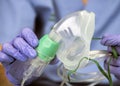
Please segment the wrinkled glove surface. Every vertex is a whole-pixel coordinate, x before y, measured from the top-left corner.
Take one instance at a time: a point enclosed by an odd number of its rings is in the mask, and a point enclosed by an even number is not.
[[[112,53],[112,48],[110,47],[115,47],[116,50],[118,54],[118,59],[114,58],[114,56],[111,57],[113,57],[111,62],[110,63],[110,72],[115,75],[116,78],[120,79],[120,35],[106,35],[102,37],[101,44],[105,46],[108,46],[108,52]],[[107,71],[108,68],[108,62],[110,57],[106,57],[106,58],[104,62],[104,66]]]

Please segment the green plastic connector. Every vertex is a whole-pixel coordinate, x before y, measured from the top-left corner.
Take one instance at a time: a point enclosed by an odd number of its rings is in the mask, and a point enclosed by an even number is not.
[[[37,48],[36,49],[38,53],[38,57],[42,60],[46,62],[49,62],[54,58],[59,46],[59,43],[55,42],[55,41],[50,39],[48,35],[44,35],[39,41],[39,44]]]

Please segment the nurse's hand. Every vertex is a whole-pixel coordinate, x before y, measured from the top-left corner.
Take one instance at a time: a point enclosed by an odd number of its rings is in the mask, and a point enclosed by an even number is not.
[[[111,45],[113,48],[114,46],[118,54],[118,59],[116,59],[113,57],[111,62],[110,65],[110,72],[115,75],[116,78],[120,79],[120,35],[106,35],[102,37],[101,44],[106,45],[104,46],[108,46],[108,52],[112,52]],[[104,62],[104,66],[107,71],[108,66],[107,68],[108,65],[107,64],[109,60],[110,57],[106,57],[105,61]]]
[[[0,61],[4,66],[6,70],[6,74],[9,80],[15,85],[18,85],[22,82],[18,82],[20,81],[15,78],[17,77],[18,79],[22,79],[22,75],[21,74],[25,69],[24,70],[24,65],[21,64],[21,63],[26,61],[30,58],[31,59],[35,58],[37,55],[37,53],[35,49],[37,47],[38,43],[38,39],[32,30],[31,30],[27,28],[26,28],[24,29],[23,29],[21,33],[18,35],[20,36],[18,36],[9,43],[4,43],[2,46],[2,50],[0,52]],[[14,75],[13,77],[10,73],[11,70],[14,74]],[[10,69],[15,69],[13,68],[17,68],[15,70],[17,71],[13,71]],[[15,64],[16,61],[18,61],[18,64]],[[18,69],[19,67],[19,71]]]

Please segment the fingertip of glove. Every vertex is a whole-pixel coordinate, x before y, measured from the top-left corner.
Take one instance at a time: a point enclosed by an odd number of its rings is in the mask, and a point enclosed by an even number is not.
[[[0,62],[6,62],[10,63],[14,61],[15,60],[4,53],[0,51]]]
[[[38,39],[33,39],[32,43],[31,43],[33,47],[36,47],[38,44]]]
[[[2,51],[5,53],[6,53],[10,50],[12,49],[11,44],[7,43],[4,43],[2,47]]]
[[[29,52],[29,58],[35,58],[37,56],[37,52],[33,49],[30,49]]]

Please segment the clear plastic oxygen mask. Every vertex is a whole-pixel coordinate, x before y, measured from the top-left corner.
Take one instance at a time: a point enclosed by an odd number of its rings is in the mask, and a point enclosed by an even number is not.
[[[98,58],[100,61],[99,57],[103,57],[109,54],[107,51],[98,51],[100,50],[94,51],[90,51],[90,47],[91,41],[92,40],[95,26],[95,14],[92,12],[82,11],[78,11],[80,12],[76,12],[67,16],[58,22],[53,28],[53,29],[61,38],[59,45],[60,44],[59,48],[60,47],[57,52],[57,56],[58,58],[62,63],[58,69],[58,75],[62,78],[64,83],[66,83],[66,85],[71,86],[68,82],[69,81],[68,79],[68,75],[71,71],[75,73],[71,76],[69,76],[72,80],[70,82],[76,83],[81,82],[94,82],[89,86],[93,86],[98,83],[102,80],[106,78],[98,71],[86,73],[82,73],[78,71],[77,72],[78,68],[81,72],[81,69],[85,68],[90,65],[91,65],[91,63],[89,59],[94,59]],[[88,57],[87,58],[87,59],[84,58]],[[67,80],[66,78],[67,76]],[[61,86],[63,86],[62,84]],[[63,70],[60,70],[61,69]]]
[[[80,60],[84,57],[88,57],[89,53],[88,53],[90,50],[90,45],[92,37],[94,32],[95,22],[95,17],[94,13],[90,12],[90,13],[86,11],[81,11],[79,12],[78,12],[71,14],[64,18],[56,24],[56,25],[52,28],[57,31],[55,32],[58,33],[61,38],[60,47],[57,52],[57,56],[59,60],[63,63],[64,67],[69,70],[74,70],[78,65]],[[87,60],[83,60],[81,63],[80,68],[85,66],[88,62]]]

